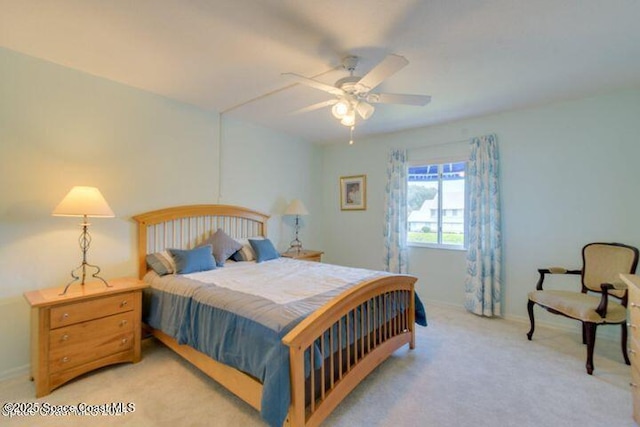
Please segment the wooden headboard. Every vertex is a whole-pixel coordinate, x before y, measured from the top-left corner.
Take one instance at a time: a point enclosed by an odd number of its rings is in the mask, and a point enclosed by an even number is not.
[[[199,244],[220,228],[233,238],[246,238],[256,236],[266,236],[268,215],[242,207],[227,205],[202,204],[171,207],[140,214],[132,218],[137,222],[138,232],[138,265],[139,277],[143,277],[147,270],[146,261],[146,255],[164,250],[168,248],[185,249],[191,249]]]

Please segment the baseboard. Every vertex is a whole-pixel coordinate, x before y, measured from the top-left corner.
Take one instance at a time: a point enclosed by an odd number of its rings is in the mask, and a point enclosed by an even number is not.
[[[30,376],[30,365],[29,364],[10,369],[0,372],[0,381],[2,381],[19,377]]]

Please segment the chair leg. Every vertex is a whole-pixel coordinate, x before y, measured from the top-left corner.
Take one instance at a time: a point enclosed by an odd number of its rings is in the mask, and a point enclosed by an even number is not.
[[[628,336],[627,333],[627,326],[626,322],[624,322],[620,325],[622,326],[621,343],[623,355],[626,364],[630,366],[630,361],[628,356],[627,343]]]
[[[587,344],[586,329],[585,323],[581,322],[582,330],[582,340],[583,344]]]
[[[595,345],[596,333],[597,324],[590,322],[585,322],[584,324],[585,328],[587,345],[587,356],[586,369],[588,374],[592,375],[594,369],[593,362],[593,354]]]
[[[529,331],[527,334],[528,340],[532,340],[532,336],[534,332],[535,327],[534,316],[533,308],[535,303],[533,301],[529,300],[528,302],[528,306],[527,307],[530,320],[530,324],[531,326]]]

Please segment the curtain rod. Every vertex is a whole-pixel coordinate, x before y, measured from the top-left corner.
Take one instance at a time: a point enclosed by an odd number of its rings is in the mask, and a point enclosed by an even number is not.
[[[469,143],[474,139],[476,138],[480,138],[492,136],[495,138],[496,133],[491,133],[480,136],[475,136],[465,139],[440,143],[424,146],[423,144],[422,146],[404,147],[404,148],[408,150],[415,149],[421,149],[446,145]]]
[[[436,147],[446,145],[459,144],[466,143],[470,142],[473,137],[468,138],[460,140],[450,141],[434,144],[426,145],[414,146],[406,147],[404,148],[408,150],[415,149],[421,149],[425,148]]]

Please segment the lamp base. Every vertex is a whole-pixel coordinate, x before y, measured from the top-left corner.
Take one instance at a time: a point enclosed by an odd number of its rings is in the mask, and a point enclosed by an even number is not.
[[[287,252],[290,253],[295,251],[298,255],[301,253],[303,249],[302,244],[298,237],[300,228],[299,219],[300,215],[296,215],[295,228],[295,239],[291,241],[290,246]]]
[[[90,276],[104,283],[106,287],[113,287],[108,284],[106,280],[98,275],[101,271],[99,267],[88,263],[83,261],[81,265],[71,271],[71,275],[73,279],[66,285],[63,291],[60,295],[65,295],[69,287],[76,282],[80,280],[81,287],[85,285],[86,275],[86,268],[88,267],[96,269],[95,273]],[[76,272],[78,272],[81,271],[81,275],[76,275]]]
[[[287,250],[286,252],[289,253],[294,252],[298,254],[299,254],[303,251],[303,247],[301,241],[297,238],[292,241],[291,240],[290,246]]]
[[[101,270],[97,265],[90,264],[86,261],[87,257],[87,252],[90,246],[91,241],[91,237],[88,231],[89,223],[85,214],[83,223],[81,223],[82,231],[79,240],[80,247],[83,255],[82,262],[79,266],[71,271],[72,280],[66,285],[63,291],[60,295],[65,295],[70,285],[81,279],[81,285],[84,286],[86,277],[86,268],[88,267],[96,269],[95,273],[90,276],[101,281],[108,287],[113,287],[107,283],[107,281],[98,275]],[[78,272],[78,275],[75,273]]]

